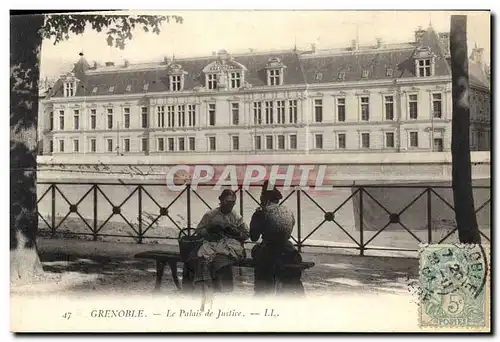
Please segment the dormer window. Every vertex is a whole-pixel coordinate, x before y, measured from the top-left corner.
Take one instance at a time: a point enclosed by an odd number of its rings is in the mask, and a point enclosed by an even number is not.
[[[143,85],[143,91],[147,91],[149,87],[149,84],[147,83]]]
[[[98,90],[98,87],[93,87],[92,92],[94,94],[96,94]]]
[[[435,56],[432,52],[428,47],[418,49],[413,57],[415,61],[415,73],[417,77],[428,77],[433,76],[434,72]]]
[[[170,87],[172,91],[179,91],[182,89],[181,80],[181,76],[179,75],[174,75],[170,77]]]
[[[211,90],[213,90],[217,89],[217,75],[215,74],[208,74],[207,77],[207,88]]]
[[[418,60],[417,71],[417,75],[420,77],[428,77],[432,75],[431,72],[431,60],[429,59],[421,59],[423,60]]]
[[[318,72],[319,73],[316,73],[315,79],[321,81],[322,79],[322,73]]]
[[[110,86],[109,88],[109,92],[113,92],[114,90],[114,86]]]
[[[387,68],[386,71],[386,76],[388,77],[392,77],[393,73],[393,69],[391,68]]]
[[[286,69],[286,66],[282,63],[280,59],[276,57],[273,57],[269,59],[266,67],[267,71],[267,84],[270,86],[275,86],[282,85],[283,83],[284,75],[284,69]]]
[[[74,88],[75,90],[74,82],[67,82],[69,83],[65,83],[65,97],[70,97],[74,96]]]
[[[168,69],[169,79],[169,87],[170,91],[182,91],[184,87],[184,76],[188,73],[184,71],[183,72],[182,66],[178,64],[172,63],[174,64],[169,65]]]
[[[126,90],[128,92],[132,91],[131,90],[131,85],[129,85],[131,84],[127,85]]]
[[[231,88],[233,89],[237,89],[241,87],[241,73],[239,72],[231,72],[230,75],[231,76],[230,78]]]
[[[368,70],[363,70],[362,74],[362,78],[368,78],[369,72]]]
[[[338,77],[339,80],[344,80],[345,78],[345,72],[339,72]]]
[[[270,69],[268,72],[268,84],[271,86],[281,85],[281,79],[280,70],[278,69]]]

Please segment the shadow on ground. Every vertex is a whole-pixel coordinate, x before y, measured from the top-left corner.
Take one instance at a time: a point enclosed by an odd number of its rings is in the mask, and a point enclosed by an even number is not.
[[[307,292],[378,292],[395,293],[408,292],[408,282],[418,277],[418,260],[409,258],[359,257],[361,256],[331,255],[318,257],[307,258],[316,262],[316,266],[312,269],[306,271],[303,276],[303,281]],[[146,260],[123,259],[102,257],[82,258],[56,254],[48,255],[41,255],[44,269],[48,274],[79,274],[79,281],[71,283],[65,290],[69,293],[84,293],[89,292],[101,294],[105,293],[116,294],[151,294],[154,287],[156,270],[154,262]],[[253,279],[253,270],[246,268],[235,268],[234,272],[236,289],[236,293],[252,295]],[[167,266],[163,280],[161,292],[170,293],[178,291],[173,283],[170,271]],[[181,269],[179,263],[179,274],[183,275]]]

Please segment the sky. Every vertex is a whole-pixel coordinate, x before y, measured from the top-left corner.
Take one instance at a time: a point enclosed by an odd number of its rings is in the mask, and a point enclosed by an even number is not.
[[[449,31],[451,14],[466,14],[468,18],[467,27],[469,52],[476,44],[484,49],[484,62],[490,63],[490,18],[488,12],[414,11],[337,11],[329,10],[291,11],[276,11],[264,10],[254,11],[206,10],[204,11],[175,11],[139,12],[143,14],[181,15],[184,19],[183,24],[165,23],[159,35],[136,30],[133,38],[122,51],[107,45],[105,32],[97,33],[90,28],[86,29],[83,35],[71,36],[69,40],[55,45],[49,40],[45,40],[42,45],[41,62],[41,77],[59,77],[61,73],[70,71],[72,66],[79,58],[78,53],[83,52],[89,63],[111,61],[120,64],[126,59],[133,63],[149,61],[162,61],[165,56],[172,57],[207,56],[220,49],[225,49],[230,53],[248,52],[250,48],[259,51],[290,49],[295,45],[300,49],[308,49],[314,43],[318,49],[346,47],[358,36],[360,44],[374,44],[379,36],[385,43],[414,41],[414,31],[420,26],[427,28],[430,23],[437,32]]]

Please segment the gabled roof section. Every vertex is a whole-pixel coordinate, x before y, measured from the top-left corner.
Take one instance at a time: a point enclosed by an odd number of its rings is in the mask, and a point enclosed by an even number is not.
[[[430,52],[434,55],[435,69],[435,75],[442,76],[447,75],[451,76],[451,70],[446,58],[447,54],[446,48],[442,44],[438,35],[434,29],[430,25],[425,32],[422,37],[420,46],[417,45],[417,48],[426,47],[424,48],[429,48]]]

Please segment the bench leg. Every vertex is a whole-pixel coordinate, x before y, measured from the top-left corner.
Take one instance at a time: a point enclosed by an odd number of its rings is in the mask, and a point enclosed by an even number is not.
[[[157,261],[156,264],[156,276],[155,291],[157,291],[160,289],[165,267],[165,262],[159,261]]]
[[[177,269],[177,261],[171,260],[173,261],[169,261],[169,264],[170,268],[174,283],[178,290],[181,290],[181,287],[179,281]]]

